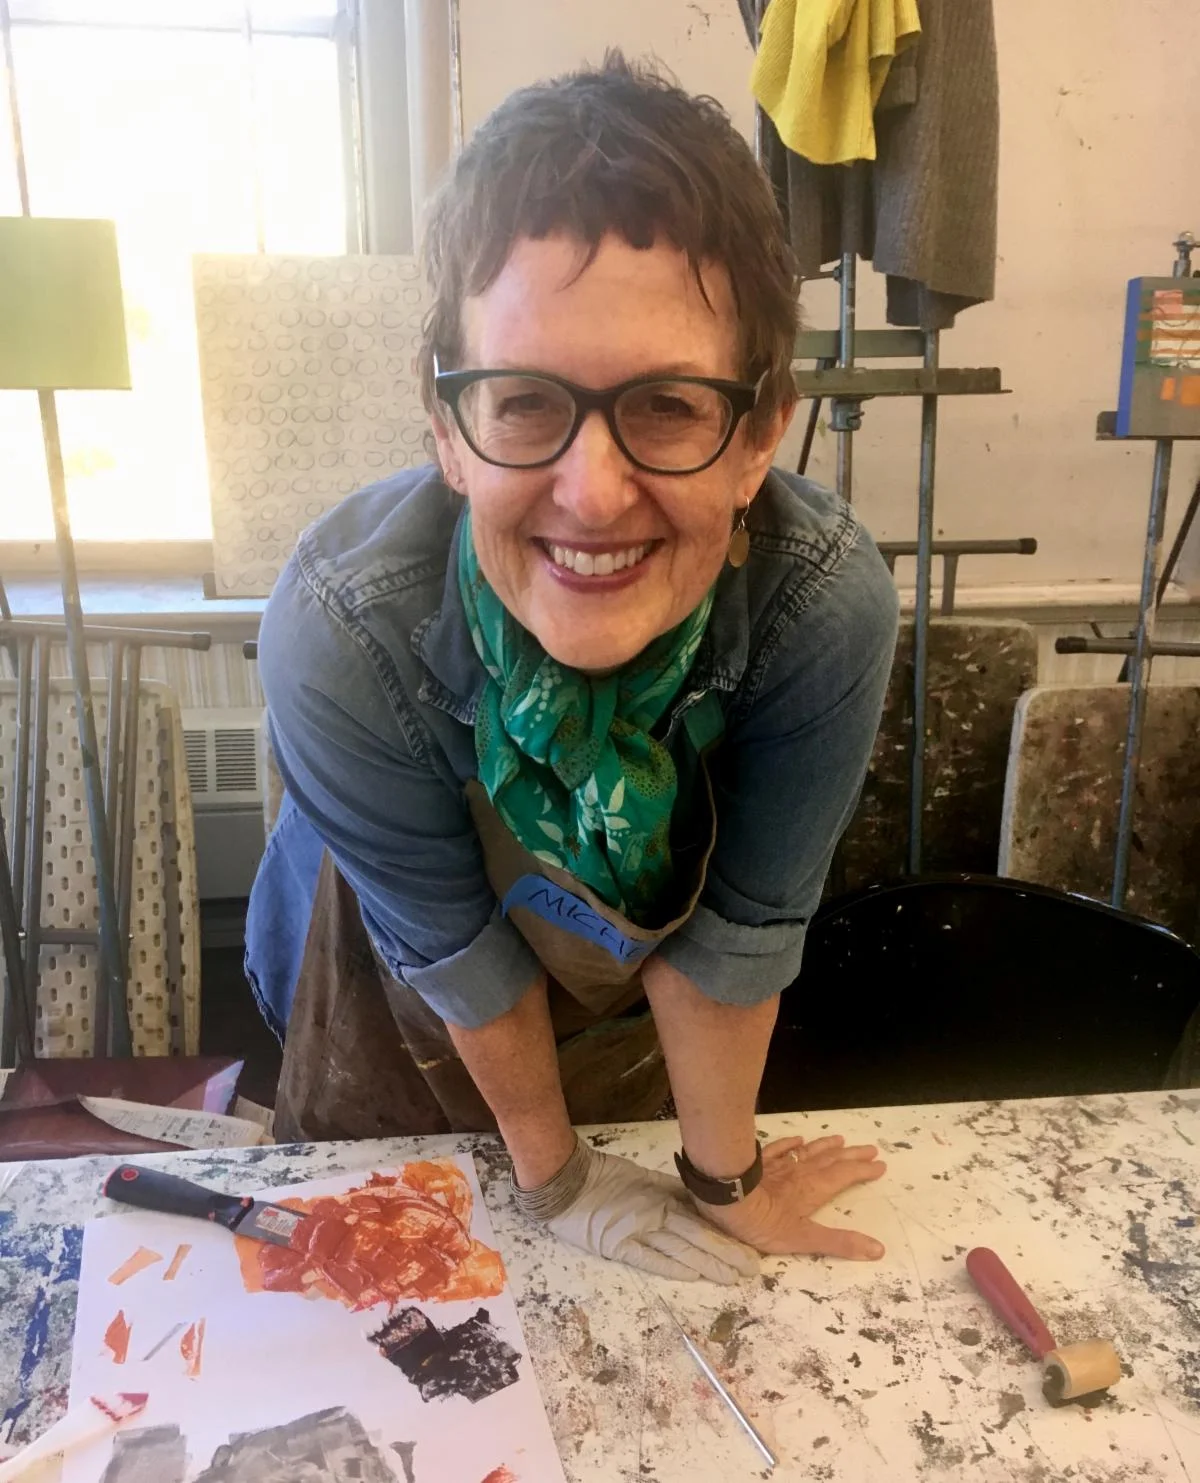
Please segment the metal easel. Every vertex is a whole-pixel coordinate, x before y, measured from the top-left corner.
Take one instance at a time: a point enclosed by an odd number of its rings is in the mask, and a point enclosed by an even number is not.
[[[798,394],[814,399],[800,461],[800,472],[804,471],[816,428],[821,398],[830,400],[830,425],[837,435],[837,493],[849,502],[853,497],[853,434],[861,428],[864,402],[874,397],[921,397],[921,422],[917,509],[916,572],[909,817],[906,869],[913,875],[921,873],[927,734],[928,639],[932,605],[932,566],[934,555],[934,499],[939,398],[951,395],[994,395],[1003,393],[999,368],[953,368],[940,365],[940,331],[898,328],[861,331],[857,324],[858,249],[867,178],[862,163],[841,168],[841,254],[833,275],[839,285],[839,321],[837,331],[802,331],[796,338],[795,359],[815,361],[815,369],[792,372]],[[960,555],[1007,552],[1030,555],[1037,547],[1031,537],[998,542],[946,543],[943,551],[950,590],[949,604],[943,591],[942,614],[952,611],[957,560]],[[860,365],[861,360],[920,359],[920,367],[885,369]],[[755,104],[755,151],[760,162],[764,159],[765,115]],[[767,0],[753,0],[754,36],[759,35]],[[909,553],[897,549],[888,564],[894,569],[894,556]]]
[[[1065,637],[1056,641],[1056,653],[1119,654],[1127,656],[1120,676],[1130,684],[1130,699],[1116,837],[1111,905],[1123,909],[1127,892],[1135,805],[1152,663],[1156,654],[1200,658],[1200,642],[1156,642],[1154,635],[1157,613],[1200,506],[1200,482],[1193,492],[1170,555],[1160,578],[1160,564],[1174,442],[1180,437],[1156,438],[1136,629],[1133,638],[1119,639]],[[1192,258],[1198,242],[1191,232],[1182,232],[1173,244],[1176,254],[1170,275],[1180,279],[1193,277]],[[1097,418],[1097,439],[1104,441],[1117,440],[1115,412],[1103,412]],[[1121,441],[1135,441],[1135,435]]]
[[[839,286],[839,325],[837,331],[802,331],[796,338],[796,359],[816,361],[815,369],[792,372],[799,395],[830,399],[830,425],[837,435],[837,492],[849,502],[853,497],[853,435],[862,425],[864,402],[875,397],[921,397],[921,419],[916,543],[894,543],[889,566],[901,554],[916,555],[913,672],[913,719],[906,870],[913,875],[921,873],[927,730],[928,643],[932,606],[932,565],[935,554],[943,556],[949,593],[943,588],[942,615],[952,612],[958,557],[975,554],[1033,554],[1037,542],[1028,537],[994,541],[944,542],[934,551],[934,499],[939,398],[952,395],[993,395],[1003,393],[999,368],[947,368],[940,364],[940,331],[896,328],[861,331],[857,327],[857,250],[865,177],[860,165],[842,167],[842,253],[834,274]],[[861,365],[862,360],[920,358],[920,368],[880,368]],[[816,421],[815,401],[800,467],[805,463]]]

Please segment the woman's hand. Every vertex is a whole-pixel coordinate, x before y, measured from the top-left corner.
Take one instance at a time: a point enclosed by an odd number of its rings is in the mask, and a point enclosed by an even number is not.
[[[754,1250],[716,1229],[693,1209],[678,1178],[644,1168],[631,1160],[596,1151],[581,1141],[578,1157],[585,1163],[586,1173],[582,1185],[566,1207],[541,1222],[561,1239],[584,1250],[675,1281],[705,1279],[730,1285],[759,1273],[759,1256]]]
[[[809,1143],[799,1136],[777,1140],[763,1148],[763,1177],[758,1187],[744,1200],[730,1206],[716,1206],[697,1201],[697,1208],[724,1232],[764,1253],[833,1255],[855,1260],[876,1260],[884,1254],[882,1243],[860,1232],[822,1225],[811,1218],[816,1211],[851,1186],[877,1179],[886,1172],[886,1165],[878,1159],[878,1149],[870,1145],[845,1147],[842,1136],[826,1136]]]

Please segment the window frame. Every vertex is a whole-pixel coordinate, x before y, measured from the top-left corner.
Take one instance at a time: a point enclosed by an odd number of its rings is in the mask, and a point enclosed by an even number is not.
[[[403,11],[401,0],[338,0],[336,15],[327,19],[298,15],[254,24],[254,35],[324,37],[335,41],[337,51],[345,184],[348,252],[407,253],[413,250],[406,87],[395,82],[406,77]],[[145,541],[130,542],[76,541],[76,560],[80,575],[202,579],[214,569],[212,540]],[[145,19],[137,21],[84,19],[73,13],[70,0],[8,0],[12,26],[219,33],[245,32],[243,0],[229,0],[224,14],[204,23],[195,20]],[[54,539],[8,541],[0,531],[0,578],[54,575],[59,571]]]

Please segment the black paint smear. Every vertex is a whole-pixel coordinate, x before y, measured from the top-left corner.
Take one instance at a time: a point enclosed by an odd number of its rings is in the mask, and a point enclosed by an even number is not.
[[[1151,1258],[1149,1240],[1144,1222],[1129,1211],[1129,1237],[1134,1249],[1123,1252],[1123,1261],[1127,1270],[1139,1276],[1148,1290],[1168,1304],[1176,1312],[1188,1337],[1200,1328],[1200,1295],[1194,1290],[1195,1262]],[[1181,1362],[1180,1388],[1190,1401],[1200,1404],[1200,1351],[1183,1351],[1178,1356]]]
[[[938,1428],[948,1423],[935,1423],[929,1411],[923,1410],[921,1423],[909,1423],[909,1431],[919,1442],[927,1462],[942,1467],[957,1467],[965,1461],[965,1450],[956,1443],[948,1443]]]
[[[487,1310],[480,1308],[475,1315],[458,1325],[440,1331],[420,1309],[409,1306],[387,1320],[378,1331],[368,1337],[384,1358],[399,1369],[416,1386],[424,1401],[454,1394],[475,1403],[517,1382],[520,1354],[500,1336],[491,1324]]]
[[[112,1452],[100,1483],[182,1483],[187,1471],[188,1459],[185,1440],[177,1423],[119,1431],[114,1435]]]
[[[1149,1240],[1144,1222],[1129,1214],[1129,1236],[1134,1249],[1123,1253],[1124,1263],[1127,1269],[1137,1273],[1150,1291],[1163,1298],[1171,1305],[1190,1328],[1200,1327],[1200,1307],[1191,1291],[1195,1262],[1152,1258],[1149,1253]]]
[[[311,1413],[285,1424],[230,1436],[229,1442],[217,1447],[208,1468],[197,1476],[193,1483],[290,1483],[309,1476],[333,1483],[394,1483],[394,1473],[357,1418],[342,1407],[334,1407]]]
[[[195,1477],[194,1483],[293,1483],[300,1478],[319,1478],[329,1483],[394,1483],[395,1476],[357,1418],[341,1407],[311,1413],[293,1421],[256,1431],[235,1434],[215,1449],[209,1466]],[[112,1454],[101,1483],[182,1483],[188,1473],[187,1446],[177,1424],[118,1432],[114,1437]]]

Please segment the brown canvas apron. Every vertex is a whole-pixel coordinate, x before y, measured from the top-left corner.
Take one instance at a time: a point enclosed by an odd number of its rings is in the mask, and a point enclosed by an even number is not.
[[[480,838],[488,879],[503,909],[531,947],[548,976],[549,1003],[568,1113],[575,1124],[647,1119],[659,1112],[669,1091],[666,1070],[652,1017],[645,1007],[640,964],[690,916],[702,891],[716,829],[712,790],[703,756],[720,736],[723,718],[715,696],[708,692],[684,714],[684,724],[698,760],[696,796],[701,811],[690,832],[695,845],[675,855],[681,892],[673,919],[655,930],[638,927],[601,901],[585,884],[529,853],[503,823],[478,781],[469,782],[464,793]],[[275,1137],[281,1142],[495,1130],[495,1120],[454,1048],[444,1023],[415,990],[394,978],[374,953],[354,894],[327,853],[323,859],[286,1039],[276,1105]]]

